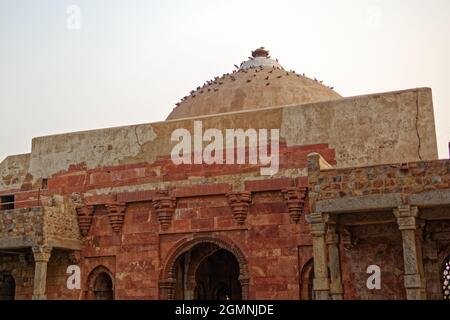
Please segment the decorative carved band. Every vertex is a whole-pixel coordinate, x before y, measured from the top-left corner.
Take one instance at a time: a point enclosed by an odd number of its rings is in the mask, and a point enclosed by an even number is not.
[[[116,234],[120,234],[121,233],[124,221],[126,208],[126,204],[124,203],[114,203],[106,205],[106,207],[108,211],[108,216],[110,223],[111,226],[113,230]]]
[[[300,188],[295,187],[287,189],[282,191],[285,201],[287,205],[292,222],[296,224],[300,222],[301,215],[304,213],[306,196],[307,194],[307,188]]]
[[[153,205],[158,217],[160,224],[162,230],[165,231],[169,229],[172,219],[174,213],[176,208],[176,198],[171,196],[168,191],[161,191],[157,197],[153,201]]]
[[[87,236],[91,227],[93,218],[94,210],[94,206],[80,206],[76,207],[77,217],[78,215],[78,221],[80,232],[82,236]]]
[[[239,192],[237,193],[229,193],[226,195],[228,203],[231,208],[234,217],[239,226],[245,223],[248,213],[250,205],[252,201],[251,192]]]

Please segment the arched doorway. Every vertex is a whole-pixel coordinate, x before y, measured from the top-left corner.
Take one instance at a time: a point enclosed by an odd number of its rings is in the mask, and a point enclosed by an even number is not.
[[[239,280],[239,264],[236,258],[232,253],[213,244],[209,243],[204,243],[196,246],[182,255],[176,260],[175,265],[176,282],[175,295],[175,300],[238,300],[242,299],[241,286]]]
[[[450,256],[444,261],[442,271],[442,280],[443,292],[443,296],[444,300],[450,300]]]
[[[195,273],[195,280],[194,299],[199,300],[241,300],[242,298],[241,286],[239,280],[239,265],[235,257],[228,251],[221,249],[202,260]]]
[[[303,266],[300,279],[301,279],[300,287],[301,293],[301,300],[315,300],[314,292],[313,288],[314,274],[314,261],[315,260],[311,259]]]
[[[220,237],[199,237],[188,241],[184,240],[180,241],[169,254],[162,273],[160,283],[160,295],[161,299],[190,300],[244,300],[248,299],[249,281],[246,259],[241,250],[228,239]]]
[[[99,267],[94,269],[89,276],[88,281],[88,293],[87,298],[91,300],[114,300],[114,286],[111,274],[107,268],[103,267]]]
[[[113,300],[114,298],[113,286],[111,277],[106,273],[104,271],[103,273],[99,274],[96,279],[94,284],[94,288],[93,293],[94,291],[95,300]]]
[[[15,298],[15,292],[16,286],[15,281],[11,274],[7,273],[0,273],[0,300],[14,300]]]

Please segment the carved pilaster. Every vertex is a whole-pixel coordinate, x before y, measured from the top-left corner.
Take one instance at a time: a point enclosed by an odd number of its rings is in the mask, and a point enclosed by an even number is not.
[[[328,268],[326,241],[325,237],[327,226],[325,218],[322,213],[312,213],[306,216],[306,220],[310,226],[311,234],[313,238],[313,247],[314,269],[314,279],[313,283],[314,291],[318,300],[329,300],[330,296],[330,284]]]
[[[248,294],[249,292],[249,287],[250,279],[247,275],[243,275],[239,277],[239,281],[241,286],[242,296],[242,300],[249,300]]]
[[[34,280],[33,295],[33,300],[46,300],[46,290],[47,270],[47,266],[51,256],[52,248],[44,246],[36,246],[32,248],[35,264]]]
[[[121,203],[112,203],[114,204],[110,204],[106,205],[108,212],[108,216],[110,224],[113,230],[116,234],[120,234],[121,233],[125,217],[126,205],[127,204]]]
[[[339,246],[340,240],[339,234],[337,232],[337,225],[336,220],[330,217],[326,217],[327,224],[326,243],[328,247],[330,280],[330,295],[333,300],[343,300],[343,289],[341,269],[340,258],[340,250]]]
[[[91,227],[94,213],[94,206],[80,206],[76,207],[77,217],[78,215],[78,221],[80,232],[82,236],[87,236]]]
[[[399,228],[402,234],[403,245],[404,263],[405,274],[404,279],[408,300],[417,300],[426,299],[425,282],[423,267],[421,232],[421,225],[419,219],[419,213],[418,208],[406,205],[394,210],[394,215],[396,216]]]
[[[288,208],[291,219],[292,222],[296,224],[300,222],[301,215],[304,213],[305,205],[305,201],[307,192],[307,188],[301,188],[293,187],[295,188],[290,188],[282,191],[286,204]]]
[[[252,201],[251,194],[250,192],[239,192],[237,193],[230,193],[226,195],[227,197],[228,203],[231,208],[234,217],[239,226],[245,223],[248,213],[250,205]]]
[[[168,191],[161,191],[158,195],[153,201],[153,205],[158,217],[159,223],[160,221],[161,230],[165,231],[169,229],[176,207],[176,198],[171,196]]]

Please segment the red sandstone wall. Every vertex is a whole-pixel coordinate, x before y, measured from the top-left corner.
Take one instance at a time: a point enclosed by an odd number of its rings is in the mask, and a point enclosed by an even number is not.
[[[352,230],[353,241],[355,241],[354,247],[349,250],[342,246],[341,251],[341,256],[343,275],[343,281],[345,290],[344,298],[347,300],[402,300],[406,299],[406,294],[403,288],[403,279],[404,269],[402,245],[402,238],[397,226],[393,224],[392,225],[364,226],[353,227]],[[378,265],[381,269],[381,290],[369,290],[366,284],[370,274],[367,274],[367,268],[372,265]]]

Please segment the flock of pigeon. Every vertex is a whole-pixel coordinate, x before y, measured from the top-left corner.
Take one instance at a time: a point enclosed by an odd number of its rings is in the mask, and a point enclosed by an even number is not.
[[[251,66],[247,69],[242,69],[245,61],[240,64],[240,66],[234,65],[236,69],[232,73],[228,73],[224,74],[220,77],[215,77],[214,79],[207,81],[201,86],[197,87],[196,90],[191,91],[189,96],[183,97],[180,102],[176,103],[177,107],[190,98],[194,98],[198,95],[210,92],[217,92],[220,90],[220,86],[224,84],[224,80],[229,78],[233,81],[237,81],[236,76],[240,73],[246,74],[253,73],[253,77],[256,77],[258,73],[264,71],[264,66]],[[270,80],[272,75],[276,79],[280,79],[284,76],[289,77],[289,76],[306,77],[304,73],[300,75],[293,70],[287,71],[284,68],[280,67],[273,66],[271,70],[268,72],[268,76],[264,78],[267,81],[266,86],[270,86],[271,84]],[[317,83],[323,84],[323,81],[321,81],[316,78],[312,79]],[[253,79],[249,78],[246,82],[251,83]],[[329,89],[333,90],[335,87],[327,86]],[[282,71],[282,74],[275,76],[276,73],[281,73],[278,71]],[[254,57],[249,57],[250,60],[254,60]],[[266,57],[269,59],[271,57]],[[278,62],[278,59],[275,60]]]

